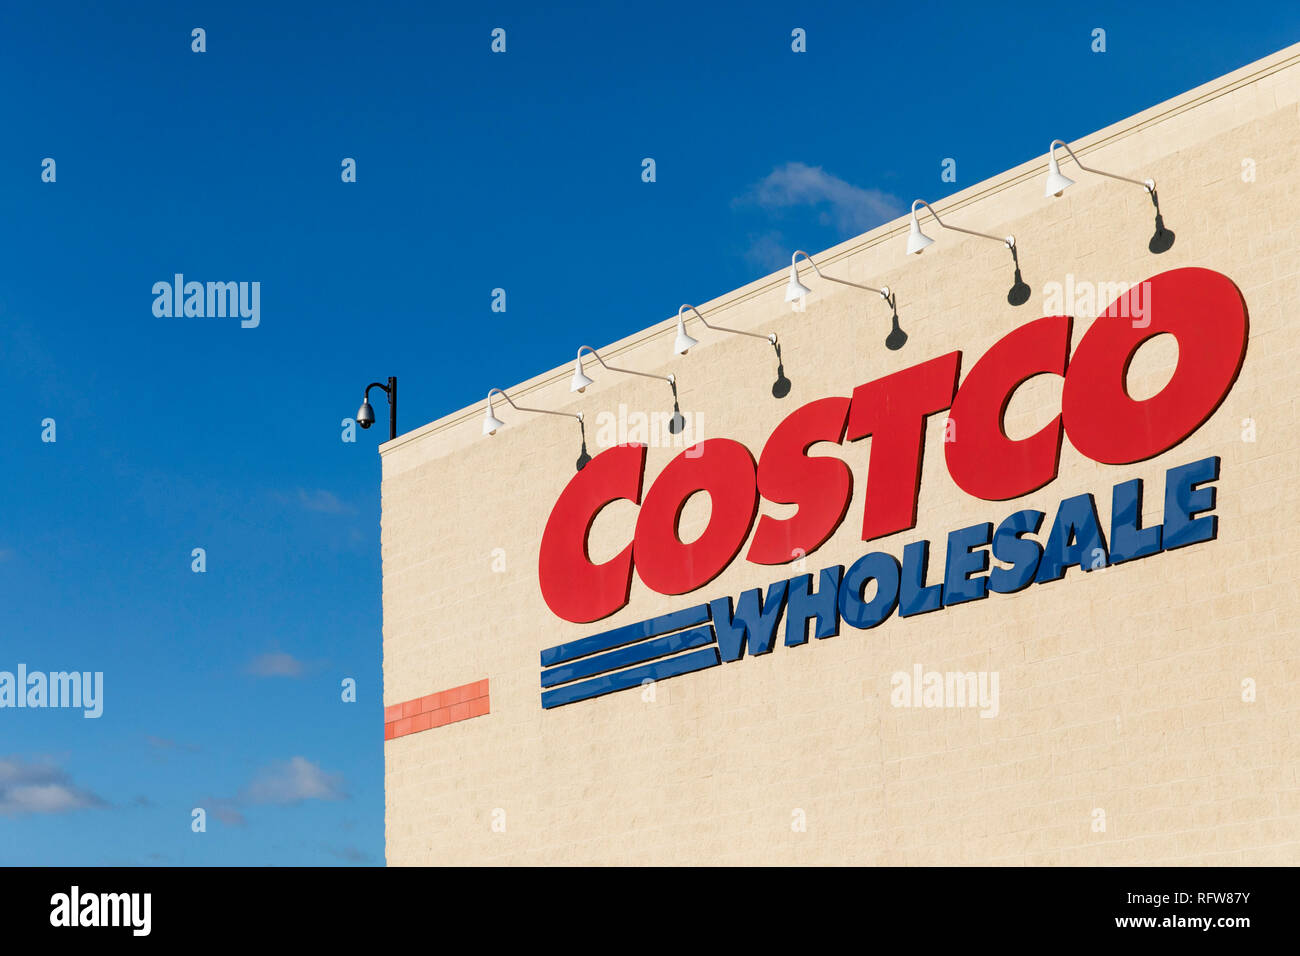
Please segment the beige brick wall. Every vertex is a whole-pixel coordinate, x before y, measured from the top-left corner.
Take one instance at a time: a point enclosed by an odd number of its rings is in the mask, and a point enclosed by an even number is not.
[[[481,439],[481,404],[383,446],[384,698],[388,705],[488,677],[492,713],[385,743],[388,863],[1300,864],[1300,655],[1297,651],[1300,363],[1296,319],[1300,296],[1300,45],[1081,140],[1087,164],[1158,182],[1164,216],[1178,242],[1163,256],[1147,252],[1152,210],[1142,189],[1064,168],[1078,183],[1057,200],[1043,199],[1044,156],[937,204],[946,221],[996,234],[1015,233],[1031,302],[1009,307],[1010,256],[994,243],[925,226],[936,242],[921,258],[905,256],[906,218],[816,255],[825,272],[895,289],[909,342],[900,353],[884,349],[889,312],[875,296],[811,278],[807,312],[795,315],[783,304],[784,272],[699,306],[720,324],[779,334],[793,391],[781,402],[771,397],[772,351],[760,341],[690,328],[702,344],[685,357],[672,356],[672,317],[609,348],[619,364],[678,377],[683,411],[699,413],[705,437],[733,437],[758,454],[773,427],[792,409],[957,348],[964,352],[962,375],[1004,333],[1041,315],[1048,281],[1135,282],[1177,266],[1207,266],[1234,279],[1250,309],[1250,342],[1239,381],[1210,421],[1177,448],[1136,466],[1104,466],[1085,459],[1065,440],[1056,481],[1014,502],[981,502],[956,489],[944,466],[941,413],[929,419],[916,529],[866,544],[859,539],[870,441],[850,443],[837,452],[854,469],[854,501],[833,538],[807,559],[809,571],[929,537],[939,553],[948,531],[1031,507],[1053,515],[1061,498],[1091,491],[1107,529],[1112,485],[1134,477],[1146,479],[1145,520],[1160,522],[1166,468],[1219,454],[1217,540],[1059,582],[841,635],[660,682],[653,703],[631,690],[543,712],[538,698],[540,649],[788,577],[792,571],[736,561],[703,590],[671,599],[634,582],[629,606],[598,625],[573,625],[550,614],[537,587],[538,541],[552,506],[572,474],[577,448],[574,422],[499,409],[509,428]],[[665,409],[663,383],[591,371],[597,384],[574,396],[564,367],[511,391],[522,404],[585,412],[592,439],[600,411]],[[890,675],[920,662],[926,669],[999,671],[1000,714],[890,707]],[[1017,394],[1007,415],[1011,437],[1025,437],[1059,411],[1060,378],[1038,377]],[[636,507],[620,501],[594,524],[592,558],[608,558],[630,540]],[[1138,392],[1155,390],[1170,375],[1176,350],[1155,342],[1135,362]],[[646,487],[679,449],[649,449]],[[692,502],[682,523],[685,538],[702,528],[708,510]],[[1242,702],[1242,679],[1256,680],[1258,700]],[[1076,347],[1094,315],[1076,314]],[[1093,832],[1093,809],[1105,810],[1106,832]],[[1257,441],[1242,441],[1242,421],[1254,420]],[[1255,161],[1256,181],[1242,181],[1243,159]],[[492,571],[495,548],[504,549],[505,572]],[[796,809],[806,814],[806,832],[791,828]],[[792,510],[762,502],[760,514]]]

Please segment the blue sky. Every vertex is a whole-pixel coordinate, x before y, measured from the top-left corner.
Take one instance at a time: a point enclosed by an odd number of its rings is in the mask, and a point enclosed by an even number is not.
[[[932,201],[1042,153],[1053,136],[1072,140],[1300,40],[1300,8],[1274,3],[1183,3],[1178,17],[1136,4],[736,4],[729,13],[701,4],[453,4],[381,3],[9,3],[0,15],[0,253],[0,373],[7,411],[0,423],[6,506],[0,529],[0,669],[104,671],[104,716],[88,721],[77,711],[0,709],[0,864],[374,864],[384,862],[379,488],[378,427],[349,445],[339,438],[366,382],[399,376],[404,431],[570,359],[579,343],[605,344],[781,267],[794,247],[818,251],[900,214],[917,195]],[[154,317],[152,285],[179,272],[191,280],[261,282],[260,321]],[[492,28],[507,30],[507,53],[489,52]],[[190,832],[193,807],[208,810],[207,833]],[[357,183],[340,182],[342,158],[356,158]],[[191,28],[206,29],[207,53],[191,52]],[[807,53],[790,51],[793,28],[807,30]],[[507,289],[507,313],[489,311],[496,287]],[[357,680],[357,703],[340,700],[343,678]],[[190,571],[194,547],[206,549],[207,573]],[[641,182],[642,158],[655,158],[657,182]],[[957,159],[957,183],[939,179],[947,157]],[[1095,27],[1106,29],[1106,53],[1090,50]],[[43,158],[56,160],[56,182],[41,182]],[[44,418],[55,419],[57,442],[41,441]]]

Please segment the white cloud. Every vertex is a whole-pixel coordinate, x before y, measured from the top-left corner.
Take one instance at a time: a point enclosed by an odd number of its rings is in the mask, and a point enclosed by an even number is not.
[[[243,827],[248,822],[243,811],[250,806],[261,805],[285,806],[296,805],[309,800],[335,801],[349,798],[344,788],[342,775],[325,772],[315,763],[302,756],[296,756],[286,760],[276,760],[262,768],[246,786],[233,798],[210,798],[200,804],[210,808],[210,814],[225,825]]]
[[[106,806],[106,802],[93,793],[73,785],[69,777],[62,769],[48,762],[26,762],[17,757],[0,758],[0,816],[17,816],[29,814],[53,814],[88,808]]]
[[[900,215],[904,210],[904,203],[897,197],[881,190],[856,186],[817,167],[800,162],[789,162],[776,168],[740,199],[740,203],[753,204],[770,211],[801,207],[823,207],[823,217],[843,234],[856,235]]]
[[[332,855],[347,862],[361,864],[370,862],[371,858],[369,854],[357,847],[349,845],[342,847],[325,847],[326,851]]]
[[[776,231],[769,231],[761,234],[749,236],[749,244],[744,253],[747,260],[752,264],[766,271],[773,271],[788,263],[793,250],[786,245],[781,233]]]
[[[248,666],[248,673],[258,677],[301,677],[305,669],[304,664],[293,656],[282,652],[270,652],[258,656],[252,660]]]
[[[306,800],[340,800],[348,796],[342,788],[342,775],[326,773],[316,764],[301,756],[295,756],[286,761],[276,761],[259,772],[242,793],[247,803],[284,805],[299,803]]]
[[[229,801],[219,801],[213,805],[212,814],[221,822],[229,826],[243,826],[247,823],[242,813]]]
[[[345,504],[333,493],[323,489],[308,490],[299,488],[297,492],[298,502],[305,510],[329,514],[347,514],[352,512],[351,508]]]

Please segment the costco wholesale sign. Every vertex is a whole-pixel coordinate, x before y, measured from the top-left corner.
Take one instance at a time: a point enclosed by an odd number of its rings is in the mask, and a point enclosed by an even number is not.
[[[961,490],[978,499],[1006,502],[1043,488],[1057,477],[1063,434],[1078,453],[1105,465],[1125,465],[1152,458],[1180,444],[1207,420],[1231,390],[1245,358],[1249,317],[1239,289],[1228,277],[1205,268],[1183,268],[1156,275],[1143,284],[1148,298],[1138,322],[1119,299],[1092,323],[1071,354],[1072,318],[1047,316],[1010,331],[973,364],[958,389],[963,354],[953,351],[856,387],[850,397],[824,397],[798,408],[777,425],[758,456],[733,439],[708,439],[676,456],[644,491],[646,447],[626,444],[603,451],[570,481],[551,512],[540,548],[539,583],[548,608],[565,621],[590,624],[626,606],[634,572],[645,586],[664,595],[688,594],[705,586],[734,561],[748,540],[745,560],[758,565],[785,565],[823,545],[842,523],[853,495],[852,473],[842,458],[806,454],[819,441],[841,445],[871,437],[861,538],[869,541],[915,528],[927,416],[947,410],[954,426],[944,445],[948,475]],[[783,616],[785,646],[799,645],[838,634],[841,626],[874,628],[894,614],[906,617],[1058,580],[1073,566],[1089,571],[1215,538],[1215,481],[1221,461],[1213,456],[1172,468],[1165,475],[1163,524],[1141,528],[1143,484],[1134,478],[1112,487],[1109,536],[1102,529],[1091,493],[1064,499],[1049,524],[1045,513],[1028,509],[950,532],[942,546],[944,566],[931,570],[931,541],[908,542],[901,555],[871,550],[849,566],[835,565],[744,592],[736,601],[725,595],[664,615],[542,651],[542,706],[553,707],[771,651]],[[1043,373],[1064,377],[1060,414],[1023,441],[1007,438],[1002,415],[1019,384]],[[1146,400],[1133,400],[1124,387],[1129,364],[1142,343],[1165,332],[1177,340],[1178,364],[1166,388]],[[622,499],[640,506],[633,539],[614,559],[595,565],[588,557],[587,538],[595,518],[605,506]],[[708,491],[712,508],[708,526],[698,539],[687,544],[677,537],[678,518],[689,497]],[[757,517],[759,497],[798,508],[789,518]]]

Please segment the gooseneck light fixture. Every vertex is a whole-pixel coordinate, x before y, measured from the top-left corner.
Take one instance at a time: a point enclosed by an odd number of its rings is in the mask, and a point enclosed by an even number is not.
[[[1172,247],[1174,240],[1174,232],[1165,228],[1159,207],[1155,181],[1151,179],[1138,180],[1117,174],[1086,166],[1077,157],[1066,142],[1056,138],[1049,146],[1049,169],[1045,184],[1044,196],[1048,198],[1061,196],[1065,189],[1076,182],[1062,174],[1055,151],[1058,146],[1062,147],[1081,170],[1140,186],[1146,190],[1152,201],[1155,211],[1155,231],[1148,245],[1149,251],[1156,254],[1162,253]]]
[[[780,398],[788,394],[790,389],[790,380],[785,376],[778,337],[775,333],[765,334],[712,325],[693,305],[684,304],[679,308],[675,346],[675,354],[684,355],[699,342],[688,334],[685,327],[685,314],[688,309],[696,316],[705,327],[715,331],[720,331],[762,339],[768,342],[774,349],[777,359],[777,378],[772,388],[773,396]]]
[[[356,422],[362,429],[368,429],[375,421],[375,414],[368,398],[370,390],[377,387],[386,393],[389,405],[389,440],[395,439],[397,434],[397,382],[396,377],[389,377],[386,385],[376,382],[367,386],[363,393],[363,401],[356,415]]]
[[[672,390],[674,412],[669,424],[669,432],[676,435],[685,429],[685,420],[679,408],[675,377],[671,374],[664,376],[608,365],[595,349],[584,344],[577,350],[574,366],[574,373],[571,380],[571,392],[583,392],[587,386],[593,384],[593,380],[584,373],[582,363],[582,355],[585,350],[595,357],[601,366],[611,371],[665,381],[669,384]]]
[[[544,409],[518,406],[505,391],[499,388],[492,388],[487,395],[487,404],[482,432],[484,436],[494,435],[498,429],[504,428],[506,423],[495,416],[493,400],[493,394],[500,395],[512,407],[520,411],[553,415],[577,419],[580,426],[581,442],[580,454],[575,466],[580,472],[591,459],[585,443],[585,425],[582,413],[569,413]]]
[[[892,329],[886,339],[886,346],[891,350],[899,350],[905,343],[908,335],[900,328],[896,304],[896,296],[888,286],[877,288],[824,274],[810,255],[801,250],[796,250],[791,257],[790,276],[785,295],[785,302],[791,303],[812,294],[812,290],[803,285],[798,278],[797,259],[801,256],[811,265],[819,278],[871,292],[877,294],[890,306],[893,313],[892,322]]]
[[[913,202],[911,209],[911,221],[908,242],[908,254],[919,254],[935,241],[921,232],[917,212],[917,205],[924,206],[937,223],[943,228],[973,236],[985,238],[1004,244],[1012,254],[1015,271],[1013,285],[1007,296],[1008,302],[1013,305],[1021,305],[1028,301],[1031,291],[1022,278],[1018,261],[1018,255],[1014,235],[1000,237],[944,223],[926,200],[918,199]]]
[[[677,320],[677,333],[675,347],[676,354],[683,355],[692,347],[698,344],[697,340],[690,336],[685,329],[685,313],[687,309],[693,312],[703,325],[711,330],[720,331],[763,339],[775,346],[778,340],[776,334],[763,334],[713,325],[709,323],[694,305],[682,304],[679,309]]]

